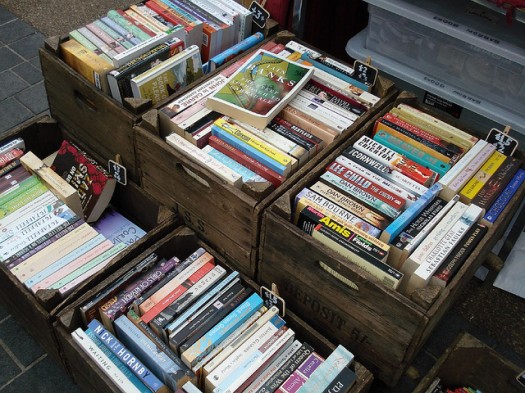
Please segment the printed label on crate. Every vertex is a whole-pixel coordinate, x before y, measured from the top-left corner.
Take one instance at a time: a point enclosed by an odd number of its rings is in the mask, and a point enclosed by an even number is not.
[[[463,108],[457,104],[443,98],[427,91],[424,95],[423,101],[425,104],[441,110],[447,113],[456,118],[460,117]]]

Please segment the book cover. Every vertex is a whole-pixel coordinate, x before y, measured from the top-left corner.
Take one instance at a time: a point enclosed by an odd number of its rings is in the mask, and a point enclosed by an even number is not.
[[[262,50],[258,51],[232,75],[224,86],[208,97],[207,104],[209,108],[261,129],[265,127],[277,114],[297,93],[311,77],[313,70],[300,64],[288,60],[273,53]]]
[[[157,103],[173,94],[183,87],[188,85],[203,76],[202,65],[199,48],[193,45],[173,56],[143,73],[131,79],[130,81],[134,97],[141,98],[151,99],[153,104]]]
[[[97,220],[109,204],[116,185],[116,180],[105,169],[78,147],[70,141],[64,140],[52,164],[52,169],[62,177],[70,185],[75,189],[80,198],[84,217],[87,222],[93,222]]]
[[[519,169],[518,171],[507,186],[488,210],[481,221],[484,225],[490,226],[494,223],[505,208],[514,195],[518,190],[525,180],[525,172],[523,169]]]
[[[95,230],[106,238],[112,241],[114,244],[123,243],[127,246],[132,245],[146,235],[146,231],[135,224],[111,207],[108,207],[95,223],[92,225]]]

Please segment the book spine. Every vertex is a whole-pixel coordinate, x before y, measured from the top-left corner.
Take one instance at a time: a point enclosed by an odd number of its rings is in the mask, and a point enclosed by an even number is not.
[[[368,206],[376,210],[390,218],[395,218],[399,216],[400,210],[392,208],[392,207],[381,200],[370,194],[367,191],[355,184],[350,182],[334,173],[329,170],[321,175],[320,179],[330,184],[335,186],[340,190],[354,198],[359,200]]]
[[[407,157],[418,164],[428,168],[442,176],[452,167],[447,163],[438,159],[424,151],[419,149],[395,136],[390,133],[386,130],[380,129],[374,136],[374,140]]]
[[[273,119],[269,124],[268,128],[276,133],[300,146],[308,152],[309,158],[313,158],[317,154],[318,150],[318,146],[307,139],[302,137],[283,125],[276,123]]]
[[[210,72],[214,70],[237,55],[247,50],[261,42],[264,38],[264,34],[257,32],[234,45],[220,53],[212,57],[209,61],[208,72]]]
[[[111,29],[134,45],[135,45],[139,44],[142,40],[141,39],[136,37],[133,33],[123,27],[107,16],[103,16],[100,20]]]
[[[312,237],[318,240],[336,252],[346,257],[353,263],[358,266],[371,275],[375,277],[385,285],[393,289],[397,288],[403,276],[403,274],[390,266],[368,255],[360,247],[355,245],[339,234],[331,229],[320,224],[313,229]]]
[[[110,299],[100,307],[101,320],[107,328],[112,329],[112,322],[118,317],[127,311],[127,309],[136,298],[154,286],[165,277],[168,273],[174,269],[180,264],[180,260],[175,257],[159,264],[145,275],[141,275],[138,279],[128,285],[125,290]]]
[[[86,24],[86,27],[94,34],[113,50],[117,53],[123,52],[126,48],[119,42],[113,38],[94,22]]]
[[[206,308],[218,298],[221,292],[228,289],[239,281],[239,272],[231,272],[225,279],[221,281],[197,300],[194,304],[185,311],[175,320],[166,326],[165,330],[169,337],[180,325],[194,317],[201,308]]]
[[[69,34],[69,38],[76,41],[93,53],[103,59],[110,64],[112,64],[112,59],[108,56],[100,49],[85,37],[77,30],[72,30]]]
[[[452,250],[450,254],[437,269],[433,275],[429,284],[437,286],[446,286],[453,278],[464,262],[479,243],[488,230],[488,229],[485,225],[475,223],[465,235],[464,242],[460,243]]]
[[[242,176],[243,182],[256,181],[260,181],[264,182],[266,180],[244,166],[213,147],[214,146],[208,145],[201,149],[206,153],[210,155],[224,164],[237,173]]]
[[[135,376],[139,378],[143,384],[147,386],[152,392],[158,392],[165,388],[165,386],[150,370],[111,333],[105,329],[103,325],[98,320],[94,319],[88,325],[92,332],[98,336],[101,342],[131,370]]]
[[[336,162],[363,176],[395,194],[406,201],[406,206],[409,206],[419,198],[416,195],[411,193],[400,187],[396,184],[391,182],[383,177],[375,173],[368,170],[360,165],[356,162],[349,159],[345,155],[341,155],[336,158]]]
[[[134,24],[122,15],[116,10],[111,10],[107,12],[107,17],[114,22],[119,25],[126,30],[135,37],[141,41],[136,45],[140,45],[141,43],[150,39],[151,35],[147,33],[143,30]]]
[[[216,136],[212,135],[209,139],[210,146],[214,147],[214,148],[233,159],[254,172],[268,181],[276,188],[285,181],[284,177],[261,163],[260,162],[244,153],[240,150],[229,144]]]
[[[37,176],[32,176],[19,183],[12,187],[7,191],[3,193],[0,197],[0,207],[6,204],[10,201],[14,199],[18,198],[28,191],[34,187],[39,186],[43,186],[39,180]]]
[[[355,162],[374,173],[375,173],[396,184],[409,192],[419,196],[423,195],[428,189],[428,188],[413,180],[396,170],[391,169],[389,166],[385,165],[362,152],[354,148],[350,148],[345,150],[342,155]]]
[[[115,320],[115,326],[119,339],[135,356],[139,357],[145,366],[147,367],[167,385],[171,389],[175,391],[180,386],[189,381],[196,382],[194,374],[181,362],[177,363],[170,358],[163,352],[158,350],[154,343],[124,315]]]
[[[354,113],[331,102],[325,98],[316,94],[305,88],[304,88],[297,93],[302,97],[307,99],[310,101],[320,105],[327,110],[339,117],[355,122],[359,117],[358,115]]]
[[[349,391],[356,382],[357,381],[357,377],[356,373],[349,368],[345,366],[337,375],[326,387],[323,391],[323,393],[329,393],[336,392]]]
[[[21,160],[17,159],[0,169],[0,176],[4,176],[8,174],[12,171],[20,166],[20,161]]]
[[[96,293],[88,302],[79,307],[79,311],[85,324],[87,325],[94,318],[100,319],[98,315],[98,308],[106,302],[108,298],[117,292],[124,285],[130,280],[134,279],[139,274],[146,271],[151,268],[153,264],[157,262],[158,256],[154,253],[152,253],[116,280],[110,285]]]
[[[354,148],[386,165],[391,169],[399,171],[413,180],[423,185],[428,186],[433,185],[437,178],[437,174],[429,169],[422,166],[410,160],[391,149],[363,135],[353,146]]]
[[[324,183],[320,181],[318,181],[309,188],[313,191],[327,199],[339,205],[353,214],[380,230],[384,230],[390,222],[383,216],[373,210],[366,207],[362,204],[355,200],[350,198]]]
[[[10,164],[14,161],[20,158],[24,153],[24,151],[16,148],[9,151],[2,153],[0,153],[0,168],[3,168]]]
[[[525,171],[520,168],[516,174],[507,186],[492,205],[484,216],[482,222],[483,223],[489,226],[492,225],[503,211],[511,199],[518,190],[525,180]]]
[[[460,167],[461,171],[445,186],[444,182],[444,188],[441,196],[445,199],[449,199],[460,192],[461,190],[475,174],[484,164],[495,151],[495,145],[485,143],[484,147],[476,154],[470,157],[470,161],[463,166]],[[461,161],[453,167],[453,170],[462,163]],[[470,151],[464,156],[466,157],[469,155]],[[476,145],[472,150],[476,149],[478,145]]]
[[[85,333],[93,342],[118,368],[129,380],[142,393],[148,393],[152,391],[147,388],[133,372],[106,346],[89,327],[85,332]]]
[[[313,80],[311,80],[306,84],[304,89],[316,95],[325,99],[329,102],[358,116],[361,116],[366,113],[367,109],[366,107],[357,101],[338,92]]]
[[[105,264],[111,259],[127,247],[123,243],[112,247],[105,251],[76,270],[70,273],[58,281],[52,284],[49,288],[52,289],[59,289],[86,272],[92,269],[96,266],[100,264]]]
[[[317,152],[319,152],[324,146],[324,141],[320,138],[297,125],[290,122],[279,116],[277,116],[272,120],[276,123],[284,127],[288,130],[295,134],[302,139],[306,139],[310,143],[316,146]]]
[[[509,157],[488,180],[486,184],[482,187],[473,199],[471,203],[476,205],[486,210],[494,201],[510,181],[517,171],[521,164],[519,160]]]
[[[221,118],[217,120],[214,124],[213,130],[222,131],[222,134],[227,133],[238,140],[243,142],[252,150],[256,151],[259,156],[268,157],[272,165],[266,165],[278,172],[284,172],[283,175],[289,174],[292,168],[295,159],[283,153],[257,138],[249,132]]]
[[[374,227],[367,222],[336,204],[313,191],[305,187],[295,198],[294,211],[294,223],[297,223],[299,214],[304,207],[310,203],[314,203],[316,208],[325,214],[331,215],[333,219],[339,219],[344,222],[357,228],[362,232],[370,235],[369,237],[377,238],[381,232],[378,228]]]
[[[156,12],[147,6],[143,3],[138,3],[140,4],[135,4],[130,7],[132,9],[143,16],[151,22],[155,24],[160,30],[168,33],[171,29],[177,28],[178,25],[173,24],[161,16]]]
[[[200,295],[204,293],[220,279],[223,277],[226,272],[225,269],[220,266],[215,266],[211,271],[198,281],[182,296],[171,304],[157,315],[150,323],[152,330],[161,337],[165,338],[166,342],[168,341],[168,337],[164,329],[165,326],[170,322],[190,304],[196,300]]]
[[[324,361],[318,354],[314,352],[291,374],[283,384],[279,387],[278,392],[283,393],[296,393],[299,389],[313,373]]]
[[[81,328],[79,328],[72,332],[72,338],[89,357],[97,364],[107,377],[109,377],[116,386],[123,391],[141,393],[139,389],[135,387],[125,375],[109,358],[87,335]]]
[[[91,42],[112,60],[117,53],[117,51],[113,49],[101,39],[94,33],[85,26],[78,29],[78,32],[88,40]]]
[[[129,17],[140,23],[155,34],[157,34],[165,31],[164,27],[159,27],[155,22],[157,21],[152,21],[148,18],[144,17],[141,13],[136,11],[136,9],[131,6],[131,7],[123,11]]]
[[[245,321],[254,313],[263,306],[263,302],[259,295],[254,293],[229,314],[185,351],[182,354],[182,359],[187,366],[191,368],[196,364],[227,337],[231,334]]]
[[[323,122],[303,111],[297,109],[287,104],[279,114],[279,117],[305,130],[323,141],[325,146],[332,143],[339,134],[339,131],[333,129]]]
[[[15,149],[19,149],[23,151],[25,151],[25,143],[23,139],[21,138],[16,138],[11,141],[4,144],[4,145],[0,146],[0,154],[3,154]]]
[[[297,391],[299,393],[315,392],[313,391],[322,392],[333,381],[344,368],[349,366],[353,360],[354,356],[353,354],[341,345],[339,345],[318,368],[310,377],[306,383]]]
[[[501,166],[503,165],[507,158],[508,157],[496,151],[491,156],[476,173],[466,184],[460,191],[460,199],[465,202],[471,202],[482,188],[488,181],[497,170]]]
[[[306,98],[298,94],[288,103],[288,106],[307,114],[317,119],[334,131],[339,134],[341,133],[353,124],[353,121],[342,117],[327,109],[320,104]]]

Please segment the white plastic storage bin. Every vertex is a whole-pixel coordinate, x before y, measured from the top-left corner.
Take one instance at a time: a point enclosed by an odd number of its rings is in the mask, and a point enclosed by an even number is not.
[[[511,135],[520,141],[520,145],[525,145],[525,112],[520,114],[510,111],[503,106],[499,106],[488,100],[489,96],[477,96],[457,88],[449,83],[447,78],[439,79],[428,73],[421,72],[375,51],[365,48],[366,35],[367,31],[363,30],[347,42],[346,51],[351,58],[358,59],[364,59],[370,56],[372,60],[372,65],[378,68],[387,78],[393,80],[398,90],[407,90],[418,94],[422,100],[429,100],[428,93],[445,100],[441,103],[444,108],[449,104],[455,104],[459,106],[459,116],[460,121],[481,133],[487,133],[493,126],[502,130],[506,124],[512,127]],[[433,105],[433,101],[426,104]]]
[[[406,65],[416,70],[446,81],[447,83],[473,95],[484,97],[501,107],[505,107],[516,113],[525,113],[525,25],[521,23],[507,24],[505,17],[469,0],[366,0],[369,4],[369,21],[365,47]]]

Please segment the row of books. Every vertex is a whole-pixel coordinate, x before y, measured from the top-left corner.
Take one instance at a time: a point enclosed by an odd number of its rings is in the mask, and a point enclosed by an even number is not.
[[[61,44],[62,59],[97,86],[120,102],[125,98],[130,97],[151,99],[154,104],[202,76],[204,72],[203,63],[207,65],[206,69],[211,69],[227,59],[231,55],[247,48],[263,39],[262,34],[250,36],[252,12],[232,0],[211,1],[207,0],[149,0],[144,2],[132,5],[126,9],[111,10],[104,16],[69,33],[69,40]]]
[[[292,40],[285,45],[271,40],[263,44],[259,49],[226,68],[194,89],[160,108],[159,113],[162,131],[170,145],[201,163],[228,183],[238,187],[247,182],[268,182],[277,187],[341,134],[378,102],[379,98],[357,86],[370,88],[345,74],[351,74],[353,70],[336,60],[327,58]]]
[[[406,104],[400,104],[376,121],[371,135],[364,135],[326,167],[325,171],[313,184],[299,192],[295,199],[293,221],[304,231],[355,263],[390,287],[408,295],[418,288],[447,285],[503,210],[525,179],[525,171],[521,168],[521,161],[496,151],[496,145],[477,138],[430,115]]]
[[[114,179],[109,179],[108,174],[87,156],[80,153],[74,145],[65,141],[53,160],[53,167],[63,173],[64,179],[31,152],[25,152],[25,142],[21,139],[16,139],[0,148],[3,174],[0,178],[0,226],[2,234],[0,238],[0,260],[18,280],[34,293],[41,289],[54,289],[62,296],[67,295],[87,279],[102,269],[121,251],[144,235],[144,231],[111,208],[106,209],[114,189]]]
[[[173,257],[166,259],[152,253],[115,282],[106,287],[79,309],[88,329],[77,328],[71,335],[82,349],[91,357],[123,392],[163,392],[168,390],[186,392],[280,392],[285,393],[323,391],[332,386],[340,386],[340,392],[348,391],[357,379],[350,367],[354,356],[341,345],[324,360],[307,342],[300,342],[281,316],[276,306],[266,306],[261,297],[242,282],[238,272],[227,272],[208,251],[201,247],[185,258]]]

